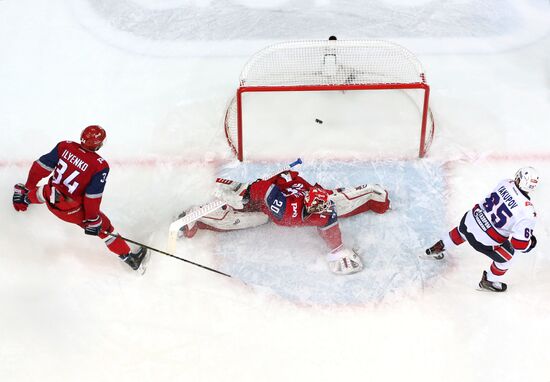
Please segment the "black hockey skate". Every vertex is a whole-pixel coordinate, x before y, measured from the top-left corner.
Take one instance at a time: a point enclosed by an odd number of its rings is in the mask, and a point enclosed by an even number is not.
[[[428,248],[425,252],[428,257],[435,259],[440,260],[444,258],[445,254],[445,249],[444,244],[442,240],[437,241],[432,247]]]
[[[149,259],[150,255],[146,247],[140,247],[136,253],[131,253],[124,255],[120,256],[121,260],[130,266],[133,270],[137,271],[142,274],[145,272],[146,265]]]
[[[487,272],[485,271],[484,270],[483,275],[481,280],[479,283],[479,290],[484,290],[496,292],[505,292],[507,289],[507,284],[502,282],[492,282],[487,279]]]

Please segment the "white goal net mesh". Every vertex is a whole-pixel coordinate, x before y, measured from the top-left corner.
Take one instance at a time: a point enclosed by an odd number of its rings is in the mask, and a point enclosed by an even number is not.
[[[228,106],[225,118],[225,131],[229,144],[241,161],[246,151],[247,157],[274,157],[278,155],[292,155],[294,151],[331,155],[340,151],[348,153],[377,153],[424,156],[431,142],[434,128],[433,119],[428,107],[429,91],[421,63],[414,54],[398,44],[379,40],[305,40],[274,44],[256,53],[247,63],[241,73],[237,95]],[[272,144],[276,137],[287,136],[285,144]]]
[[[385,41],[373,40],[348,40],[344,41],[332,40],[307,40],[280,43],[268,47],[262,50],[249,60],[241,73],[240,86],[252,87],[259,86],[293,86],[316,85],[341,85],[395,83],[424,83],[423,69],[420,62],[411,52],[399,45]]]

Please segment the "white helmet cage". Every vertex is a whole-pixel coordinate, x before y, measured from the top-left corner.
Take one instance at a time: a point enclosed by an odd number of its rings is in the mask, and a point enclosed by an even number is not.
[[[525,192],[530,192],[534,191],[537,187],[539,182],[539,176],[537,171],[532,167],[522,167],[516,172],[515,177],[515,183],[519,189]]]

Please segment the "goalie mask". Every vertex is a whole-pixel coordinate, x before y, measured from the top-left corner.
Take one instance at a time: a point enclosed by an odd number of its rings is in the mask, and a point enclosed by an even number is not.
[[[304,203],[307,213],[311,214],[324,212],[328,210],[330,206],[329,193],[325,190],[321,188],[317,187],[311,187],[307,194],[305,195],[304,199]]]
[[[515,183],[518,188],[523,191],[527,193],[533,191],[537,188],[539,180],[539,176],[537,171],[532,167],[523,167],[518,170],[515,175]]]

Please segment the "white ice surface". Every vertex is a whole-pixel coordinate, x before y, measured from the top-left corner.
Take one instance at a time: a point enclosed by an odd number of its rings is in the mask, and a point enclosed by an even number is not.
[[[0,181],[3,191],[0,272],[0,381],[328,381],[357,379],[379,381],[549,381],[548,367],[550,271],[548,209],[550,98],[550,14],[548,1],[329,1],[210,1],[0,0],[0,127]],[[169,224],[182,209],[208,201],[213,177],[220,173],[255,177],[294,157],[240,166],[231,156],[221,129],[224,109],[236,86],[240,70],[249,55],[271,42],[300,38],[326,38],[333,33],[342,38],[388,38],[416,52],[426,68],[437,126],[436,136],[428,159],[408,162],[362,162],[305,158],[304,175],[331,186],[382,181],[394,196],[395,209],[384,216],[366,215],[341,221],[345,243],[361,246],[367,269],[348,279],[334,279],[320,260],[324,250],[314,232],[266,226],[240,234],[218,235],[202,231],[191,241],[178,243],[177,255],[231,272],[254,285],[247,286],[155,253],[145,277],[134,276],[95,239],[54,218],[46,209],[35,205],[26,213],[15,213],[10,202],[13,184],[25,180],[30,163],[61,139],[77,139],[81,128],[94,122],[105,126],[110,137],[102,152],[112,167],[102,206],[122,234],[164,250]],[[453,226],[464,212],[499,181],[524,165],[534,165],[541,173],[541,187],[532,198],[540,217],[535,232],[540,244],[533,254],[520,256],[508,276],[509,291],[502,296],[474,291],[488,259],[463,246],[441,264],[420,264],[413,256]]]

